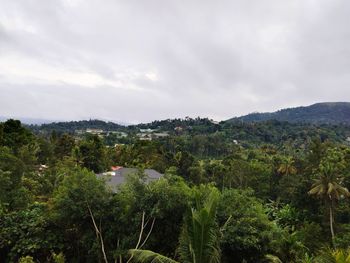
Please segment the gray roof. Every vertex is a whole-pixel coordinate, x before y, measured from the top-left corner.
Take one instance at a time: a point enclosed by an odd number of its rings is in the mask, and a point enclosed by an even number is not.
[[[99,178],[105,179],[108,186],[112,187],[112,189],[125,182],[128,175],[136,174],[140,171],[136,168],[124,168],[124,167],[117,170],[99,174],[95,175]],[[157,180],[163,176],[164,175],[160,173],[153,169],[146,169],[143,171],[146,176],[146,183],[149,182]]]

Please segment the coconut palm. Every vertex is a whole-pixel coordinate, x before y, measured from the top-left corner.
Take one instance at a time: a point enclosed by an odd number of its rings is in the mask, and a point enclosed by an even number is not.
[[[314,195],[321,199],[325,201],[325,203],[328,207],[329,213],[329,218],[330,230],[332,239],[333,241],[335,236],[334,231],[334,208],[337,201],[343,197],[348,197],[350,194],[347,188],[341,186],[341,181],[339,177],[335,172],[334,167],[331,163],[323,163],[320,170],[321,172],[318,179],[317,179],[308,193],[311,195]]]
[[[278,173],[282,175],[288,176],[289,175],[293,175],[297,173],[297,170],[295,166],[294,165],[294,159],[293,161],[292,157],[286,157],[280,165],[278,169]]]
[[[350,250],[343,250],[337,249],[332,252],[333,259],[334,258],[336,263],[350,263]]]
[[[335,249],[333,250],[329,248],[327,248],[320,253],[320,255],[315,258],[312,262],[323,263],[350,263],[350,249]]]

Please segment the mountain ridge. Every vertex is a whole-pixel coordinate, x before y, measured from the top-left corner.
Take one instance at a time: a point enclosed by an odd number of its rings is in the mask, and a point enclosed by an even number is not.
[[[325,124],[350,124],[350,102],[321,102],[306,106],[302,106],[298,107],[281,109],[274,112],[252,113],[238,117],[235,117],[227,120],[227,122],[258,122],[271,120],[284,121],[295,123],[302,123]]]

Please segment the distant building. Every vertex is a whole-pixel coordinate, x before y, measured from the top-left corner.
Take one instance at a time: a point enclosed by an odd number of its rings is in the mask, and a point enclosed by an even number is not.
[[[114,190],[116,190],[117,186],[121,185],[121,184],[125,183],[126,179],[128,175],[136,174],[140,171],[136,168],[128,168],[120,166],[112,166],[110,171],[104,173],[96,174],[97,178],[101,178],[105,180],[106,180],[106,184],[112,188]],[[153,169],[145,169],[144,171],[145,176],[145,181],[146,183],[158,180],[164,175],[160,173]]]
[[[160,132],[158,133],[153,133],[152,136],[154,138],[162,138],[170,136],[169,135],[169,133],[167,132]]]
[[[143,140],[150,141],[152,140],[152,135],[148,133],[138,133],[137,136],[139,139],[139,140]]]
[[[101,129],[92,129],[88,128],[87,130],[86,128],[86,133],[88,133],[96,135],[102,134],[104,131]]]
[[[167,132],[159,132],[157,133],[137,133],[136,135],[139,139],[140,140],[144,140],[151,141],[153,139],[157,139],[167,137],[169,136],[169,133]]]
[[[151,133],[157,131],[156,129],[152,129],[149,128],[145,129],[140,129],[140,132],[143,133]]]
[[[183,127],[179,126],[178,126],[173,129],[177,132],[182,132],[183,131]]]
[[[213,124],[218,125],[220,123],[217,121],[215,121],[211,119],[209,121]]]
[[[115,134],[118,138],[124,138],[128,136],[129,135],[125,132],[115,131],[109,131],[108,130],[107,135]]]

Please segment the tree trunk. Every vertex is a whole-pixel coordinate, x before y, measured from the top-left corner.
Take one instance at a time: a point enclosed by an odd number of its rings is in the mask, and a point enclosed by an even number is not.
[[[334,217],[333,216],[333,209],[332,204],[331,202],[329,209],[330,219],[329,217],[330,223],[330,228],[332,240],[333,243],[335,236],[333,226]]]

